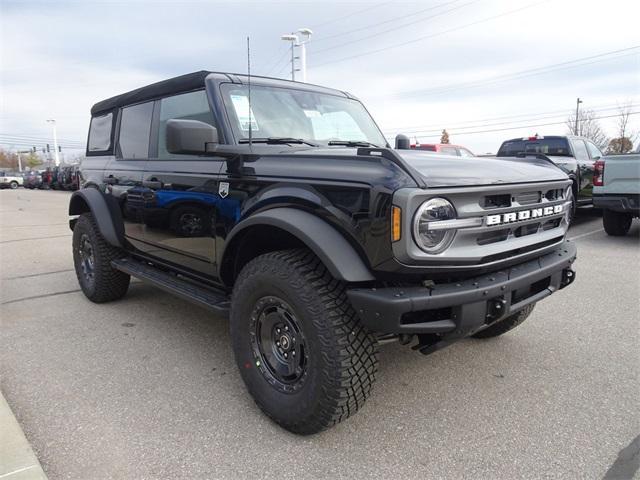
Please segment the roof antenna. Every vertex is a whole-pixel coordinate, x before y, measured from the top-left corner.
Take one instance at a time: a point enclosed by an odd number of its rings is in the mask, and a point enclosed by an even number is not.
[[[249,125],[249,148],[252,152],[252,120],[251,97],[251,73],[250,50],[250,38],[251,37],[247,36],[247,60],[248,82],[248,105],[249,113],[248,111]]]

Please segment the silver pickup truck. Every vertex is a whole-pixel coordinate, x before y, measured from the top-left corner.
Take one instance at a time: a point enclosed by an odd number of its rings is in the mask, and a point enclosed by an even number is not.
[[[603,225],[607,235],[618,236],[626,235],[631,227],[632,219],[640,217],[640,154],[613,155],[607,156],[595,163],[593,182],[593,206],[603,209]]]

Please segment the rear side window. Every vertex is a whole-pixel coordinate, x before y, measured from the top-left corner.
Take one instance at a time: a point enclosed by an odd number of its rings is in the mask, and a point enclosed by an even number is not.
[[[113,113],[91,118],[88,145],[88,152],[96,152],[109,151],[111,148],[111,136],[113,120]]]
[[[504,142],[500,148],[497,156],[514,156],[520,153],[539,153],[554,156],[572,156],[568,143],[566,138],[540,138],[535,140],[512,140]]]
[[[590,159],[589,158],[586,147],[584,141],[580,140],[572,140],[572,144],[574,149],[575,157],[577,160],[581,160],[585,161]]]
[[[153,101],[141,104],[123,108],[121,115],[118,144],[120,155],[124,158],[130,159],[147,158],[149,150],[150,133],[153,110]]]
[[[597,159],[602,158],[603,154],[599,148],[596,145],[589,141],[586,141],[587,148],[591,159]]]
[[[161,99],[160,105],[158,147],[158,154],[159,158],[181,158],[185,155],[174,155],[169,153],[166,148],[166,129],[167,121],[171,119],[183,119],[200,121],[215,126],[212,113],[210,109],[205,91],[203,90],[173,96]]]

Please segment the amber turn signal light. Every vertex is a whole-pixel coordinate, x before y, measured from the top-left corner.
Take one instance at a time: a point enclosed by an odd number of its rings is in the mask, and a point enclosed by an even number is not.
[[[393,242],[397,241],[401,239],[401,215],[402,211],[400,207],[392,206],[392,240]]]

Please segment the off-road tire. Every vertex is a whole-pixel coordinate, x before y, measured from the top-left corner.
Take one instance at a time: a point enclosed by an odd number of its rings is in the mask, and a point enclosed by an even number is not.
[[[120,299],[126,294],[130,281],[129,275],[115,269],[111,265],[111,261],[123,257],[123,252],[105,241],[100,232],[91,213],[84,213],[78,218],[73,231],[73,253],[74,265],[79,284],[86,297],[93,302],[102,303]],[[91,248],[93,257],[93,280],[88,279],[83,270],[82,263],[82,257],[80,252],[81,244],[88,240]]]
[[[611,236],[623,236],[627,234],[631,226],[632,220],[632,215],[627,213],[608,210],[603,210],[603,226],[607,234]]]
[[[474,338],[483,339],[497,337],[513,329],[526,320],[534,309],[535,304],[531,304],[514,314],[472,335]]]
[[[314,434],[347,418],[361,408],[370,394],[377,371],[377,341],[360,323],[345,293],[345,285],[332,277],[318,258],[307,250],[285,250],[265,254],[253,259],[243,268],[236,281],[233,292],[230,318],[231,334],[236,361],[248,390],[262,411],[282,427],[296,434]],[[277,297],[287,303],[296,317],[308,352],[305,377],[284,392],[282,385],[268,378],[267,367],[256,350],[256,335],[252,327],[256,322],[257,312],[265,298],[272,299]]]

